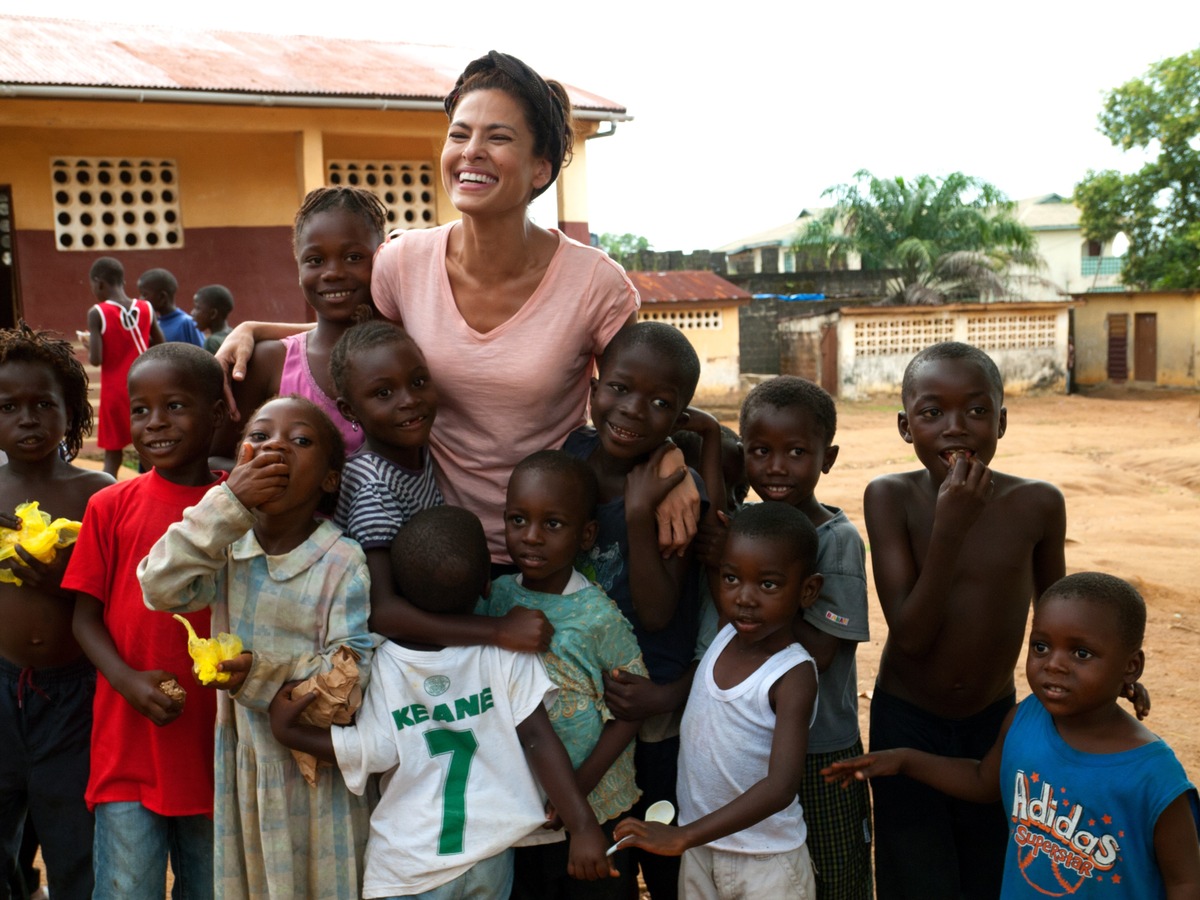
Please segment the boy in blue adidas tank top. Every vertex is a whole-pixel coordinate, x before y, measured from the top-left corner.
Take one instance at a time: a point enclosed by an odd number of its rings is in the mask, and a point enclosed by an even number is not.
[[[833,764],[826,772],[831,780],[861,779],[903,774],[953,796],[979,803],[1002,801],[1010,823],[1001,893],[1004,900],[1050,896],[1167,898],[1200,897],[1200,847],[1197,836],[1200,811],[1196,790],[1168,745],[1117,704],[1144,671],[1145,602],[1129,583],[1109,575],[1087,571],[1060,579],[1035,602],[1025,672],[1033,693],[1007,714],[998,740],[981,761],[943,757],[910,749],[892,749]]]

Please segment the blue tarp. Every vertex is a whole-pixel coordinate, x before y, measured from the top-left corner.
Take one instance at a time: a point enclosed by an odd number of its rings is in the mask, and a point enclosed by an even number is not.
[[[796,301],[818,301],[825,300],[827,296],[822,293],[803,293],[790,295],[772,294],[757,294],[753,295],[753,299],[776,299],[789,302]]]

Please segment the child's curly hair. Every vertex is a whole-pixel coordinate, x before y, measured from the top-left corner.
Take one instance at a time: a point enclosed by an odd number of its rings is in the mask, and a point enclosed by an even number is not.
[[[62,442],[63,456],[68,461],[74,459],[81,450],[84,437],[91,432],[93,424],[93,411],[88,399],[88,378],[83,366],[75,356],[72,344],[56,336],[54,332],[32,329],[22,319],[16,328],[0,329],[0,365],[15,362],[43,363],[52,370],[62,390],[67,418],[67,428]]]

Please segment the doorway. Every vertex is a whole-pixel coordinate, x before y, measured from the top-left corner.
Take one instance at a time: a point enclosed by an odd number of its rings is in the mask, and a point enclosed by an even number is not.
[[[1134,380],[1157,382],[1157,328],[1156,313],[1136,313],[1134,321]]]
[[[1128,362],[1127,358],[1128,328],[1128,314],[1107,314],[1106,323],[1108,333],[1107,376],[1110,382],[1123,383],[1128,380]]]
[[[7,185],[0,185],[0,327],[12,328],[21,317],[17,288],[17,276],[13,229],[12,194],[11,187]]]

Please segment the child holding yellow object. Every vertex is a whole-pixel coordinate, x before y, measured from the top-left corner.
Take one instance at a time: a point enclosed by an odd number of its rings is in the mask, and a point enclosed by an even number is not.
[[[53,520],[39,509],[38,500],[19,504],[15,510],[14,520],[17,527],[9,527],[0,520],[0,561],[16,558],[19,565],[27,565],[17,550],[18,546],[41,563],[53,563],[58,549],[74,544],[82,523],[61,517]],[[7,582],[19,586],[23,583],[16,569],[2,568],[0,572],[0,582]]]
[[[315,785],[310,788],[290,751],[273,737],[266,709],[282,685],[330,670],[339,647],[358,652],[360,683],[365,685],[378,638],[368,631],[369,587],[364,552],[331,522],[314,516],[336,498],[345,454],[340,432],[312,401],[293,395],[268,401],[249,417],[239,460],[225,484],[211,491],[156,543],[138,569],[147,606],[162,610],[198,610],[212,606],[213,630],[238,635],[246,649],[238,658],[217,663],[217,670],[230,676],[227,682],[212,681],[218,695],[214,869],[217,897],[355,900],[362,896],[363,861],[369,826],[368,799],[351,794],[337,767],[318,769]]]
[[[93,818],[83,798],[88,776],[95,671],[71,633],[73,597],[59,585],[72,548],[66,547],[44,560],[17,542],[0,564],[0,644],[0,745],[4,748],[0,770],[0,893],[7,884],[8,868],[21,842],[22,822],[32,822],[40,837],[49,885],[57,898],[91,898]],[[0,331],[0,449],[8,455],[8,463],[0,467],[0,509],[8,513],[35,497],[24,512],[41,504],[58,516],[80,520],[89,497],[113,481],[108,475],[75,467],[70,463],[92,425],[92,411],[87,400],[87,377],[68,343],[22,326]],[[10,529],[8,536],[16,541],[20,533]]]

